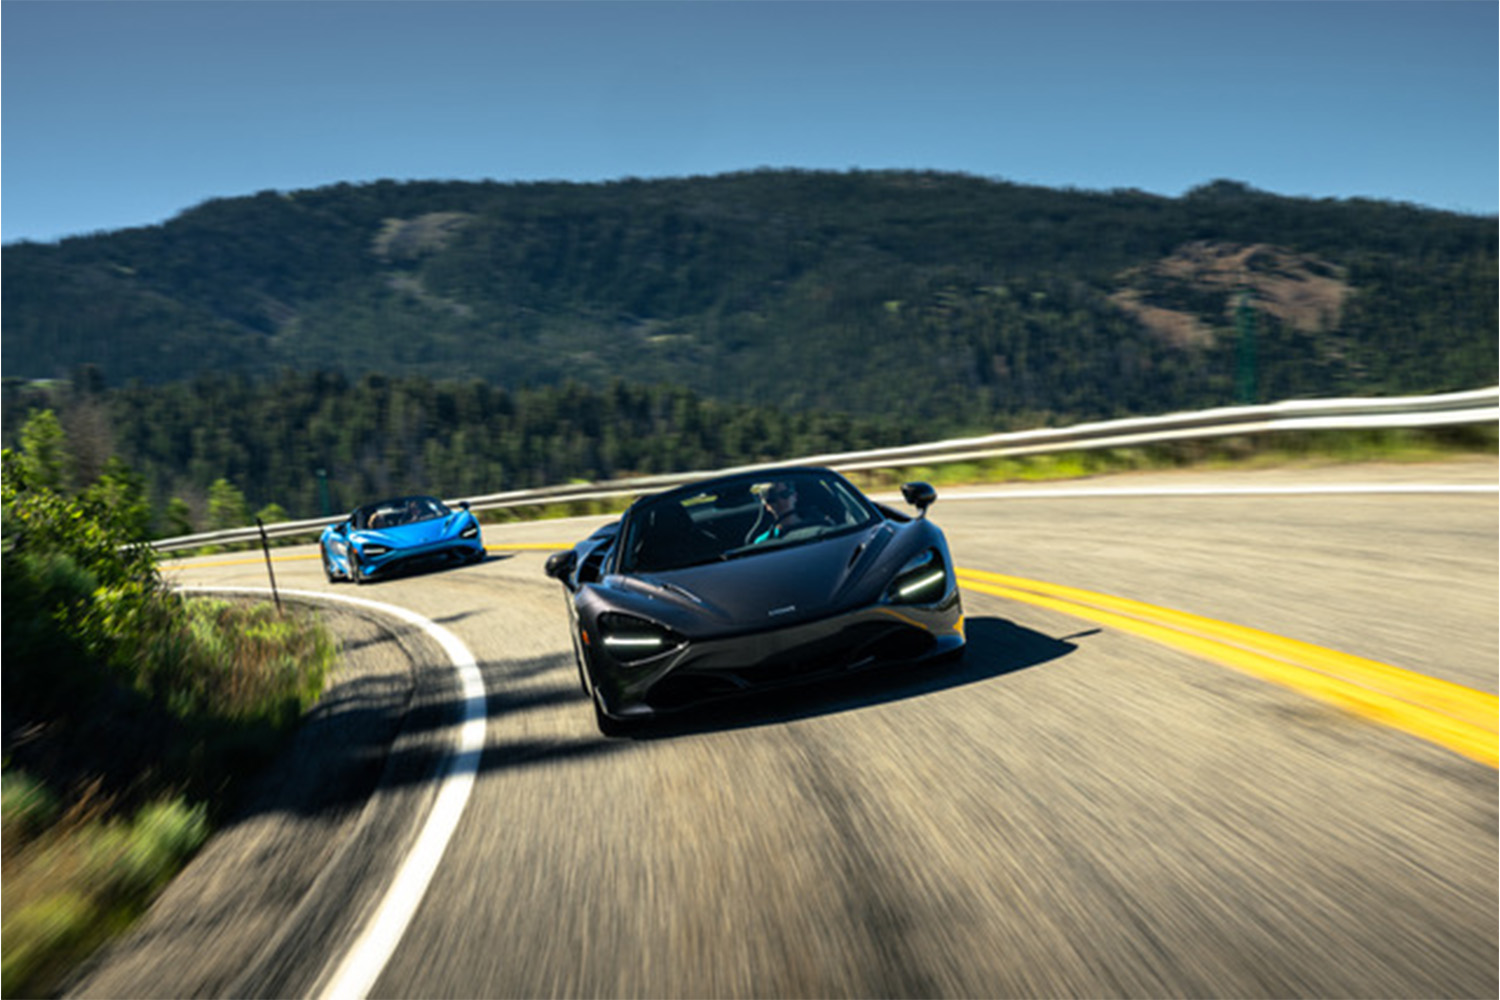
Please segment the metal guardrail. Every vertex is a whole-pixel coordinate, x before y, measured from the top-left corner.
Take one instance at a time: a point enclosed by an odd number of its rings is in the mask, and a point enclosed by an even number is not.
[[[511,491],[451,500],[479,511],[616,498],[659,491],[714,475],[785,466],[828,466],[843,472],[851,472],[1061,452],[1150,445],[1178,441],[1281,431],[1380,428],[1412,428],[1500,422],[1500,386],[1485,389],[1429,396],[1286,401],[1274,404],[1234,407],[997,434],[868,451],[818,455],[782,462],[753,464],[718,470],[678,473]],[[261,540],[261,527],[248,527],[153,541],[152,547],[162,552]],[[277,539],[316,533],[345,519],[342,515],[264,526],[265,536]]]

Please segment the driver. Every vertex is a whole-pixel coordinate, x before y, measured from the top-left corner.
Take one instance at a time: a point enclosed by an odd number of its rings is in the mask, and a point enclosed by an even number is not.
[[[780,481],[771,483],[761,496],[761,502],[771,518],[771,524],[752,538],[750,544],[758,544],[779,538],[795,528],[815,522],[802,516],[797,507],[797,493],[795,484],[789,481]]]

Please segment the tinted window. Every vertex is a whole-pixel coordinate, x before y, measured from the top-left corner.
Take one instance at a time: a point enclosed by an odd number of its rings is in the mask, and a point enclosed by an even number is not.
[[[432,497],[409,497],[383,501],[358,509],[354,516],[355,528],[363,530],[379,530],[446,516],[450,511],[444,504]]]
[[[625,572],[665,571],[713,561],[742,557],[840,534],[869,524],[879,516],[864,497],[838,477],[818,472],[796,471],[767,476],[747,476],[711,482],[692,489],[674,491],[636,504],[626,521],[620,568]]]

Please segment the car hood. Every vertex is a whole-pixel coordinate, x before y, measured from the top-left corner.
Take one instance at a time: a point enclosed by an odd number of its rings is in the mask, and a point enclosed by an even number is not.
[[[608,582],[616,588],[641,595],[688,613],[686,619],[672,614],[676,621],[706,620],[721,627],[752,629],[781,626],[816,619],[874,599],[881,581],[867,582],[896,533],[889,525],[879,524],[855,533],[698,566],[631,577],[612,577]]]

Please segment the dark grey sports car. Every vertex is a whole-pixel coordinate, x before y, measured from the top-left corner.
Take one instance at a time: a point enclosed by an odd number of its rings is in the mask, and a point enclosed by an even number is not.
[[[547,561],[546,571],[567,589],[580,679],[605,734],[618,734],[635,722],[755,690],[805,682],[881,663],[917,661],[960,654],[965,642],[961,601],[945,536],[925,515],[937,494],[925,483],[907,483],[902,495],[919,513],[914,517],[872,501],[832,470],[791,467],[712,479],[640,499],[621,518]]]

